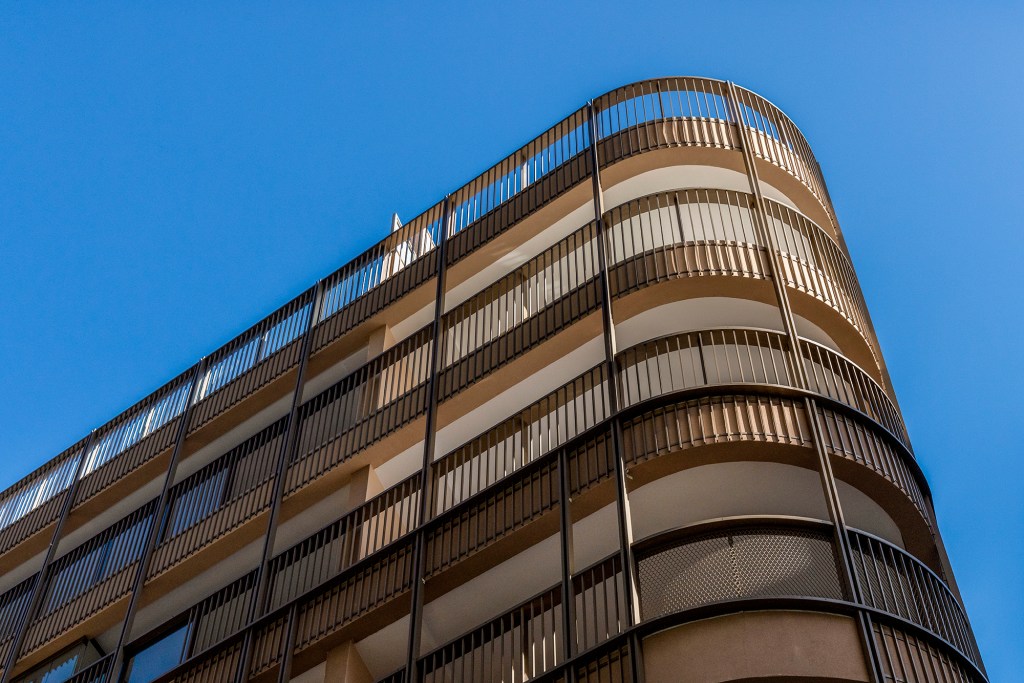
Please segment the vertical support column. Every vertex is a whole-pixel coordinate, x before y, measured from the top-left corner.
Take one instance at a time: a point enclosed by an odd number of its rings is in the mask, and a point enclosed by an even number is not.
[[[208,358],[204,357],[198,364],[190,386],[185,407],[182,413],[174,447],[157,505],[154,510],[146,542],[132,586],[130,601],[115,648],[113,650],[112,664],[108,681],[120,681],[125,674],[124,648],[132,629],[154,549],[159,540],[162,520],[181,456],[183,451],[192,410],[195,400],[197,387],[207,366]]]
[[[424,450],[419,483],[419,507],[414,542],[412,581],[410,601],[408,649],[405,670],[405,682],[412,683],[419,681],[420,677],[417,663],[422,637],[426,551],[426,536],[424,528],[433,508],[433,497],[431,471],[435,451],[439,385],[437,380],[441,370],[441,350],[443,343],[443,329],[442,322],[445,310],[447,262],[446,249],[450,228],[450,195],[446,195],[443,204],[439,242],[437,249],[438,264],[429,377],[427,390],[428,402],[425,418]]]
[[[252,624],[265,610],[267,601],[268,567],[273,552],[284,493],[288,464],[295,443],[298,428],[297,413],[302,401],[307,369],[312,347],[313,334],[324,293],[324,281],[319,279],[314,288],[307,325],[303,338],[300,358],[285,435],[279,455],[271,507],[261,556],[246,624]],[[239,663],[234,680],[243,682],[248,680],[248,672],[251,662],[254,629],[250,627],[245,633]],[[288,638],[284,645],[285,651],[280,670],[285,676],[286,663],[289,667],[291,660],[292,639]],[[288,632],[292,637],[294,620],[290,618]]]
[[[278,675],[277,679],[278,683],[287,683],[291,677],[291,670],[295,637],[297,628],[298,616],[298,603],[293,603],[288,611],[286,633],[284,639],[284,649],[278,671]],[[251,652],[251,638],[249,648]]]
[[[783,325],[789,341],[789,357],[797,386],[805,389],[808,385],[805,368],[801,360],[798,332],[784,283],[779,274],[783,272],[779,251],[768,222],[752,147],[749,131],[743,122],[743,116],[738,104],[739,100],[734,83],[729,82],[727,104],[728,108],[737,128],[748,181],[751,193],[754,197],[754,218],[755,228],[759,242],[767,251],[771,279]]]
[[[627,618],[627,627],[630,631],[630,662],[633,681],[639,683],[643,681],[642,655],[638,638],[632,629],[640,622],[638,592],[632,555],[632,534],[625,465],[623,459],[624,447],[621,421],[618,415],[620,408],[617,380],[618,374],[616,341],[605,239],[603,188],[601,182],[596,108],[591,100],[588,104],[588,117],[594,205],[595,239],[597,243],[602,305],[602,322],[605,352],[605,364],[608,387],[609,412],[613,416],[611,422],[619,543]]]
[[[66,495],[41,567],[33,583],[30,600],[21,623],[11,644],[11,648],[4,663],[3,674],[0,682],[7,683],[10,679],[30,623],[34,619],[42,601],[42,595],[45,588],[46,573],[53,559],[63,533],[63,528],[74,502],[78,490],[83,468],[96,435],[95,428],[86,439]]]
[[[560,523],[561,589],[563,631],[562,638],[562,658],[564,663],[570,661],[575,653],[576,618],[574,593],[572,579],[574,572],[573,524],[571,514],[571,491],[567,451],[561,447],[558,456],[558,468]],[[575,679],[575,666],[569,666],[566,671],[567,683],[573,683]]]
[[[759,240],[768,252],[772,283],[789,344],[789,356],[797,386],[808,391],[809,383],[800,348],[800,339],[785,284],[780,276],[783,271],[779,248],[769,224],[750,136],[750,132],[744,121],[735,84],[729,81],[727,103],[737,127],[748,180],[754,200],[754,218]],[[847,592],[858,605],[862,603],[860,588],[852,568],[852,555],[838,491],[828,455],[825,450],[823,432],[818,418],[816,402],[806,397],[804,402],[811,431],[823,493],[834,532],[834,540],[839,551],[841,577]],[[878,655],[870,625],[870,616],[863,610],[857,609],[857,621],[867,661],[873,680],[877,683],[882,680]]]
[[[844,581],[851,597],[858,605],[863,604],[863,599],[860,584],[853,570],[853,556],[846,525],[831,463],[827,452],[824,447],[824,436],[817,410],[817,402],[805,396],[804,403],[812,433],[812,437],[819,464],[819,471],[831,518],[833,523],[835,539],[840,552],[840,560]],[[877,650],[871,625],[871,615],[866,611],[858,608],[856,618],[873,680],[879,683],[883,680],[880,655]]]

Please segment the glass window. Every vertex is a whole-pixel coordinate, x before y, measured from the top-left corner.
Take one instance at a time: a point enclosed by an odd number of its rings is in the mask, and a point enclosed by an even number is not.
[[[83,641],[69,648],[16,680],[16,683],[63,683],[69,679],[76,673],[83,670],[99,658],[100,654],[91,641]]]
[[[132,658],[127,683],[147,683],[155,679],[181,662],[184,652],[188,631],[188,625],[183,625],[153,643]]]

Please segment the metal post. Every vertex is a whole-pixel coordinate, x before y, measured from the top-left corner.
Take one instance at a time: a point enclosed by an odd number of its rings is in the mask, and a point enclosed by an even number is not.
[[[288,464],[297,434],[297,412],[301,405],[309,358],[311,354],[313,334],[324,293],[324,281],[319,279],[314,288],[307,325],[303,338],[295,385],[284,438],[278,459],[274,489],[260,563],[258,567],[246,624],[251,625],[266,609],[268,578],[268,565],[273,552],[284,492]],[[241,682],[248,680],[248,670],[251,663],[253,638],[253,629],[249,626],[244,635],[243,644],[235,679]],[[290,664],[292,658],[288,655],[282,662],[282,670],[286,662]],[[291,648],[291,641],[285,647]]]
[[[207,366],[208,358],[204,356],[197,365],[189,390],[186,404],[181,416],[173,452],[165,476],[160,496],[154,510],[146,542],[133,583],[130,600],[117,643],[112,652],[111,674],[107,681],[120,681],[125,672],[124,648],[132,629],[154,549],[158,541],[161,528],[161,522],[184,447],[192,409],[196,395],[196,389]]]
[[[10,679],[30,624],[41,604],[46,582],[46,573],[53,559],[62,536],[64,525],[72,507],[78,490],[83,468],[96,434],[95,428],[87,437],[75,468],[73,480],[70,484],[41,567],[33,584],[30,600],[22,622],[19,626],[4,664],[3,673],[0,683],[7,683]]]
[[[405,678],[406,683],[414,683],[420,679],[417,664],[422,637],[422,615],[424,603],[426,549],[426,536],[422,528],[430,516],[433,502],[431,472],[435,449],[439,385],[437,379],[440,372],[443,329],[442,322],[445,311],[445,299],[447,264],[446,249],[450,226],[450,195],[446,195],[443,203],[441,225],[437,250],[438,265],[432,338],[429,382],[427,391],[428,403],[425,418],[424,448],[419,487],[420,494],[417,522],[419,528],[415,530],[410,610],[410,621]]]
[[[291,667],[292,663],[295,637],[297,628],[298,616],[298,603],[293,603],[288,612],[288,617],[286,634],[284,640],[285,647],[278,673],[277,683],[288,683],[291,677]]]
[[[809,397],[805,397],[804,403],[812,433],[812,438],[818,460],[820,477],[834,531],[834,535],[839,551],[842,577],[852,600],[859,605],[863,604],[863,598],[859,582],[853,570],[853,557],[839,495],[829,457],[824,447],[824,436],[817,410],[817,403]],[[867,661],[873,681],[880,683],[884,680],[881,668],[881,661],[872,632],[870,613],[858,608],[856,616],[858,628],[867,657]]]
[[[729,81],[727,103],[738,131],[748,180],[754,200],[754,221],[761,243],[767,251],[773,286],[789,344],[789,355],[797,385],[800,389],[809,390],[809,383],[802,359],[799,334],[786,287],[781,275],[784,271],[781,262],[780,252],[773,233],[769,226],[749,131],[743,119],[735,84]],[[841,578],[851,599],[858,605],[862,604],[859,584],[852,570],[852,556],[840,499],[828,455],[824,447],[824,437],[817,413],[816,404],[811,398],[805,398],[804,402],[818,464],[818,470],[823,493],[834,533],[834,539],[839,551]],[[860,635],[873,681],[878,683],[882,680],[879,656],[871,633],[869,617],[863,609],[857,609],[857,618]]]
[[[800,388],[807,388],[806,370],[801,360],[798,332],[784,283],[780,275],[783,271],[776,243],[768,224],[755,161],[751,150],[752,144],[740,110],[734,84],[729,81],[727,104],[735,121],[741,142],[741,149],[751,193],[754,198],[753,216],[758,239],[767,252],[770,269],[770,278],[775,292],[779,310],[789,342],[789,355],[794,375]]]
[[[632,557],[632,535],[625,465],[623,459],[624,450],[617,382],[618,374],[616,341],[609,276],[609,267],[605,246],[603,187],[601,186],[596,109],[592,101],[588,105],[595,231],[600,272],[602,323],[605,352],[605,362],[611,427],[616,489],[616,507],[625,604],[628,619],[631,672],[635,683],[642,683],[643,677],[639,640],[632,628],[640,622],[638,593]]]
[[[575,609],[575,598],[572,580],[575,569],[574,563],[573,526],[571,511],[571,492],[567,452],[563,447],[558,455],[559,499],[560,521],[561,584],[562,616],[563,625],[562,648],[563,663],[570,661],[575,653],[576,618]],[[575,667],[569,667],[566,673],[569,683],[575,680]]]

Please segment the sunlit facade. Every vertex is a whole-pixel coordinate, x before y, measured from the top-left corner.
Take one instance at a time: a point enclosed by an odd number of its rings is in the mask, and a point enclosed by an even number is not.
[[[799,130],[774,104],[729,82],[671,77],[628,85],[595,99],[404,225],[396,221],[387,237],[0,495],[0,683],[390,682],[863,681],[986,681],[984,668],[936,526],[929,491],[913,452],[866,307],[817,162]]]

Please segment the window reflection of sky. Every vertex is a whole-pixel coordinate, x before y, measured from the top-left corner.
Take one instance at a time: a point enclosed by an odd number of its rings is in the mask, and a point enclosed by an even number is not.
[[[147,683],[178,664],[181,660],[189,628],[185,625],[182,626],[165,636],[134,656],[132,660],[128,679],[128,683]]]

